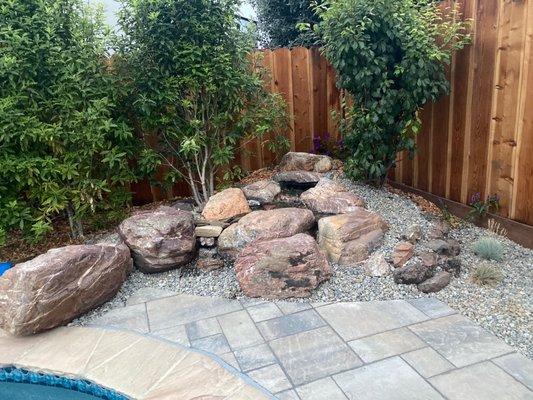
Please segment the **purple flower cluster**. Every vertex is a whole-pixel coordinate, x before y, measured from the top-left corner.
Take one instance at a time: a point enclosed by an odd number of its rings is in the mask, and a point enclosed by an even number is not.
[[[336,158],[341,158],[345,150],[345,146],[343,138],[335,140],[328,131],[326,133],[313,137],[313,147],[310,153],[330,156]]]

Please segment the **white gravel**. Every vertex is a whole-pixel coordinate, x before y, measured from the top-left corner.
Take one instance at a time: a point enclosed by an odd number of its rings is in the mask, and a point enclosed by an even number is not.
[[[448,236],[461,242],[461,254],[462,270],[459,278],[454,277],[451,284],[439,293],[429,295],[440,299],[462,314],[470,318],[505,341],[526,356],[533,358],[533,319],[532,315],[533,269],[533,250],[524,248],[508,239],[498,236],[487,230],[465,223],[461,228],[452,230]],[[77,320],[74,324],[86,324],[111,309],[124,306],[127,299],[140,288],[149,287],[190,294],[234,298],[243,296],[236,281],[233,266],[227,265],[221,269],[207,273],[199,272],[192,264],[184,268],[154,275],[146,275],[136,271],[129,278],[115,298],[98,309]],[[427,249],[427,233],[436,221],[435,216],[423,213],[411,199],[384,190],[344,181],[343,183],[367,202],[367,208],[380,214],[388,223],[390,228],[381,247],[377,251],[388,257],[404,232],[413,224],[419,224],[422,230],[422,239],[416,246],[416,255]],[[395,284],[391,276],[376,278],[366,276],[360,267],[341,267],[333,264],[333,277],[320,286],[309,300],[314,301],[363,301],[413,298],[427,296],[417,291],[416,286]],[[482,236],[496,236],[504,246],[504,260],[496,264],[501,268],[504,278],[496,287],[480,286],[471,282],[470,275],[480,260],[472,251],[472,244]]]

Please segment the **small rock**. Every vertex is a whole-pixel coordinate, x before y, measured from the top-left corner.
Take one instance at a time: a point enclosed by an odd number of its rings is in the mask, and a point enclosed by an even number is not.
[[[199,258],[196,263],[196,267],[202,271],[207,272],[208,272],[224,267],[224,262],[222,259],[216,258]]]
[[[401,242],[394,248],[393,258],[392,256],[394,266],[398,268],[404,265],[410,259],[411,259],[414,254],[414,245],[409,242]]]
[[[374,277],[380,277],[389,275],[392,270],[390,265],[382,254],[373,254],[367,261],[364,266],[364,268],[366,275]]]
[[[201,246],[206,247],[211,247],[215,246],[216,242],[216,239],[213,237],[200,237],[199,240]]]
[[[446,287],[450,283],[452,275],[449,272],[441,271],[434,276],[421,283],[417,286],[420,291],[426,293],[431,293],[438,292]]]
[[[272,203],[276,197],[281,191],[281,187],[277,182],[270,180],[261,180],[246,186],[242,189],[247,199],[251,201],[256,201],[261,204],[265,204]]]
[[[261,206],[261,203],[259,201],[255,200],[248,200],[248,203],[251,208],[256,208]]]
[[[242,190],[238,188],[228,188],[210,197],[202,212],[202,217],[207,220],[224,220],[250,213],[251,211],[246,198]]]
[[[394,274],[394,282],[398,284],[419,284],[432,277],[434,273],[433,269],[427,267],[420,263],[414,263],[395,270],[393,276]]]
[[[442,221],[438,221],[436,224],[431,227],[428,233],[428,237],[431,239],[441,239],[443,238],[449,233],[450,229],[449,225],[446,222]]]
[[[309,235],[301,233],[287,238],[258,241],[252,243],[243,250],[236,259],[235,268],[239,284],[245,294],[251,297],[261,297],[273,299],[282,299],[292,297],[308,297],[319,284],[329,278],[331,274],[331,269],[324,254],[319,249],[314,239]]]
[[[460,247],[459,243],[455,240],[434,239],[428,243],[428,247],[437,253],[437,254],[452,257],[459,255],[460,251]]]
[[[197,226],[195,229],[195,234],[197,237],[212,238],[217,238],[221,233],[223,229],[221,226],[213,225],[206,225],[204,226]]]
[[[421,238],[422,234],[422,232],[421,228],[419,224],[412,224],[402,236],[402,240],[407,241],[413,244],[417,243]]]
[[[423,252],[420,256],[422,262],[424,266],[428,267],[432,267],[436,265],[438,261],[438,256],[436,253],[432,252]]]
[[[441,267],[446,271],[447,271],[451,273],[456,277],[460,277],[461,267],[461,260],[457,258],[454,258],[446,260],[446,263]]]

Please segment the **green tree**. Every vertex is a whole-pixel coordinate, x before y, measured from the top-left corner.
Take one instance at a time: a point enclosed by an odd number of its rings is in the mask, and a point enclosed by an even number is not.
[[[434,101],[450,91],[445,69],[450,63],[453,51],[461,48],[469,42],[468,24],[461,22],[455,8],[444,10],[434,0],[334,0],[319,10],[323,20],[318,29],[323,41],[325,55],[337,71],[339,88],[344,89],[353,97],[353,104],[341,126],[350,155],[346,164],[346,170],[354,179],[364,179],[383,183],[389,170],[394,166],[397,153],[406,149],[413,157],[415,150],[415,136],[419,129],[418,111],[428,102]]]
[[[257,12],[260,31],[264,45],[271,48],[303,46],[308,47],[316,44],[316,38],[313,32],[313,28],[319,23],[319,16],[313,11],[316,4],[321,4],[323,0],[253,0]]]
[[[84,0],[3,0],[0,5],[0,231],[5,232],[17,228],[37,237],[52,229],[51,221],[58,213],[67,212],[74,236],[83,235],[82,217],[96,207],[100,199],[134,178],[128,164],[129,156],[134,153],[135,140],[127,124],[116,116],[114,85],[106,65],[106,49],[107,35],[100,11],[86,6]]]
[[[237,0],[125,0],[121,12],[120,25],[124,35],[121,45],[117,50],[116,66],[129,95],[125,101],[141,133],[157,139],[152,149],[146,149],[144,166],[149,170],[162,164],[168,171],[164,180],[170,184],[181,178],[187,182],[197,203],[204,204],[215,190],[217,172],[230,164],[243,141],[279,129],[284,108],[279,96],[268,94],[264,88],[263,75],[254,65],[258,60],[254,55],[252,36],[240,30],[235,18]]]

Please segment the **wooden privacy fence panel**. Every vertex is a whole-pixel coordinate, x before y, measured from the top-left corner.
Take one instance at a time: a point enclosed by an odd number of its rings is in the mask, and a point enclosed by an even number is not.
[[[417,136],[418,153],[413,161],[402,153],[393,176],[396,181],[436,195],[467,204],[472,195],[479,192],[483,197],[497,193],[501,199],[501,215],[533,226],[533,0],[461,0],[461,6],[464,19],[472,19],[474,36],[472,45],[457,53],[449,70],[452,90],[450,95],[433,104],[427,104],[421,112],[422,132]],[[329,135],[338,138],[339,132],[331,111],[341,112],[341,94],[335,85],[335,73],[318,49],[294,48],[263,51],[262,63],[271,73],[265,85],[270,91],[281,94],[286,101],[290,124],[285,133],[290,142],[292,151],[309,151],[313,145],[313,137]],[[275,156],[263,144],[254,141],[247,144],[235,162],[248,172],[273,164]],[[453,0],[445,0],[442,5],[449,6]]]
[[[451,95],[434,104],[428,104],[422,112],[423,130],[417,139],[419,151],[413,161],[401,154],[394,176],[396,181],[458,202],[467,203],[474,193],[479,193],[484,197],[493,194],[500,195],[501,215],[533,226],[533,0],[462,0],[464,18],[473,19],[474,36],[472,45],[456,54],[450,72],[452,87]]]
[[[333,69],[317,48],[307,49],[300,46],[292,49],[282,48],[274,50],[262,50],[262,65],[271,72],[269,78],[265,84],[270,91],[281,95],[287,106],[287,114],[289,118],[289,125],[283,134],[288,138],[291,144],[290,150],[308,152],[313,148],[313,138],[329,136],[336,139],[339,135],[336,120],[333,116],[333,111],[341,113],[341,94],[335,84],[335,74]],[[274,161],[274,155],[262,144],[253,141],[248,143],[236,161],[244,170],[249,171],[271,165]]]

